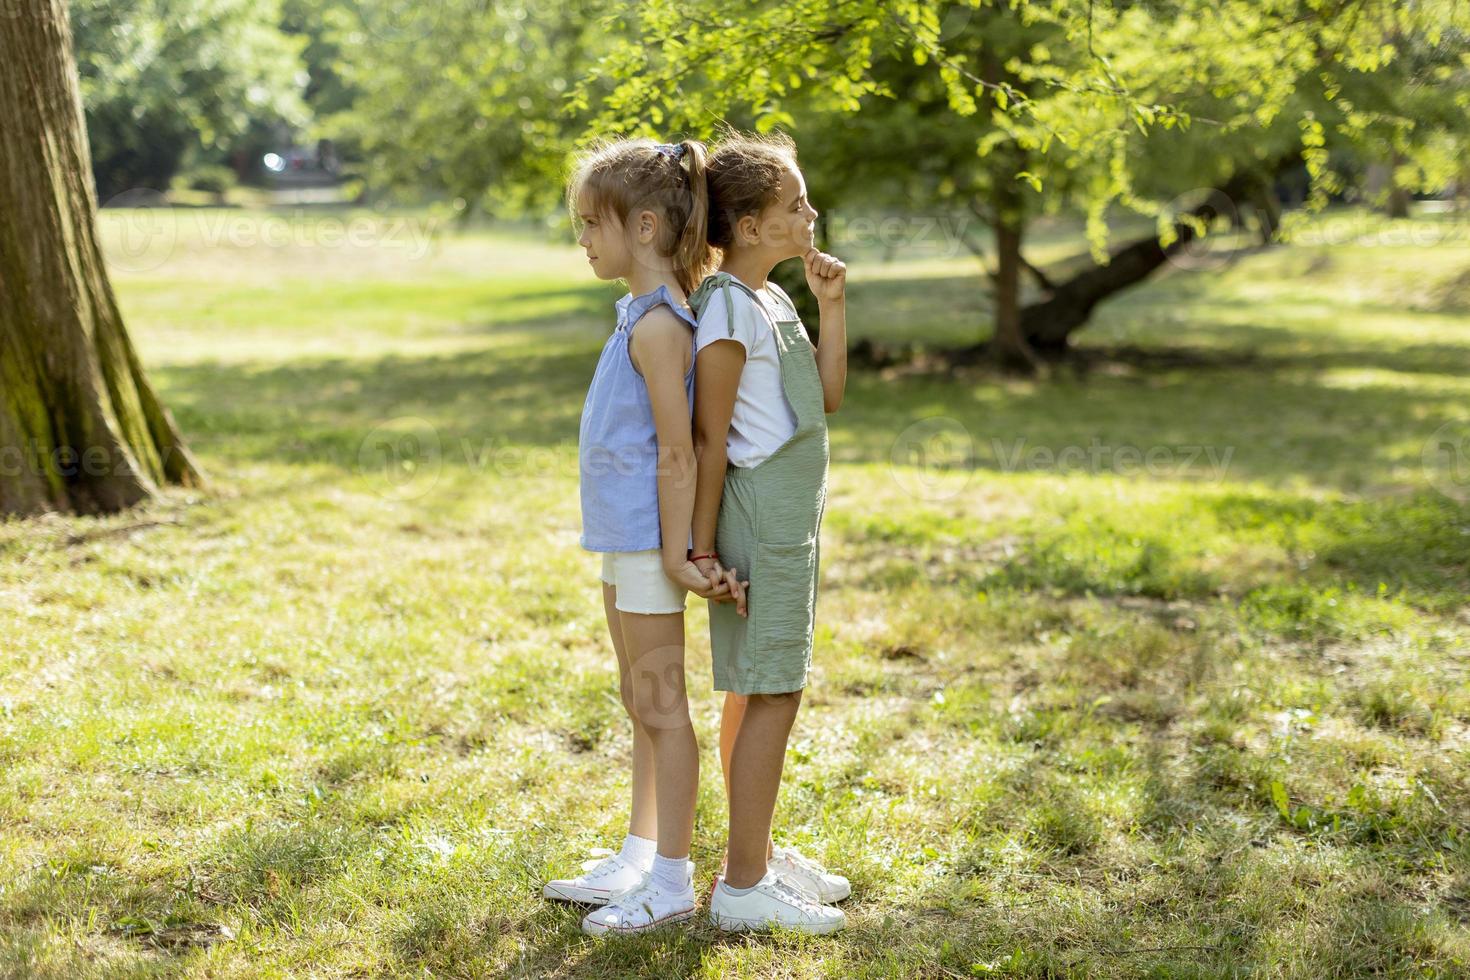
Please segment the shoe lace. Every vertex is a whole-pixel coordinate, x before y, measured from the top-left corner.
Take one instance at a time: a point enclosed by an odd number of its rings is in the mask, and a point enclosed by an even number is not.
[[[654,918],[653,904],[657,894],[657,888],[650,882],[646,882],[617,900],[611,905],[625,911],[644,911],[650,918]]]
[[[804,911],[814,911],[816,907],[809,894],[783,877],[778,876],[772,884],[772,888],[783,896],[790,899],[800,908]]]
[[[624,863],[619,855],[613,854],[603,859],[586,872],[586,880],[591,881],[606,877],[620,870]]]
[[[826,869],[821,865],[791,846],[778,849],[778,855],[791,864],[802,869],[818,874],[826,874]]]

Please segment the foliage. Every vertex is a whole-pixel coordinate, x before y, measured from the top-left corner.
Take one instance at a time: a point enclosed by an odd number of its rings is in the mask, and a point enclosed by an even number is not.
[[[499,210],[544,209],[560,197],[565,155],[586,121],[562,116],[560,99],[597,59],[605,42],[598,19],[602,3],[552,5],[451,0],[406,9],[395,0],[369,0],[333,11],[336,34],[342,47],[343,76],[358,94],[353,106],[340,119],[371,160],[370,179],[380,186],[425,190],[458,198],[460,207]]]
[[[125,190],[140,188],[166,189],[173,174],[194,154],[221,159],[239,138],[257,126],[304,124],[307,111],[301,100],[300,43],[279,32],[279,0],[143,0],[139,3],[118,3],[107,0],[75,0],[71,5],[72,24],[99,199],[104,203]]]
[[[749,111],[758,129],[845,114],[854,124],[816,123],[817,138],[849,134],[830,148],[891,196],[919,193],[918,205],[976,206],[998,185],[1018,183],[1030,192],[1017,202],[1029,215],[1071,206],[1086,212],[1093,254],[1104,258],[1107,208],[1115,204],[1152,216],[1184,189],[1215,186],[1236,171],[1263,166],[1267,175],[1292,154],[1306,159],[1319,204],[1333,187],[1326,156],[1331,141],[1364,147],[1390,129],[1405,152],[1418,152],[1424,185],[1444,179],[1451,151],[1465,140],[1464,40],[1470,13],[1449,0],[1404,4],[1383,0],[1163,0],[1147,3],[1081,3],[1062,0],[909,0],[900,4],[867,0],[770,2],[748,5],[736,19],[719,0],[643,0],[622,22],[628,34],[598,66],[594,81],[617,86],[601,105],[600,119],[612,129],[634,131],[673,125],[708,131],[726,113]],[[1334,100],[1376,84],[1379,97],[1340,105]],[[1432,103],[1435,114],[1406,112],[1415,98]],[[1415,92],[1406,103],[1395,99],[1397,85]]]

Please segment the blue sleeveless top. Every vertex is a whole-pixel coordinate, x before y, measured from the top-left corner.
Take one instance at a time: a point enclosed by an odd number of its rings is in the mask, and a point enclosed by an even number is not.
[[[579,439],[580,490],[583,524],[581,547],[594,552],[642,551],[662,547],[657,485],[658,442],[646,383],[631,362],[629,348],[633,328],[651,308],[665,304],[690,326],[691,363],[684,380],[691,419],[693,408],[694,360],[692,355],[697,322],[690,311],[675,302],[666,285],[636,298],[631,293],[617,301],[617,326],[603,348],[581,415]]]

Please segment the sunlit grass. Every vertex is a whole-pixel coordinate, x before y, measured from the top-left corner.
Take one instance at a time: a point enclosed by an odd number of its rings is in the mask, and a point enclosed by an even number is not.
[[[1470,969],[1470,688],[1465,677],[1470,538],[1464,474],[1424,449],[1465,419],[1470,316],[1435,290],[1470,269],[1470,252],[1452,247],[1296,246],[1244,256],[1219,273],[1174,272],[1106,307],[1078,342],[1106,353],[1091,373],[1033,381],[905,370],[855,373],[835,426],[816,669],[786,768],[777,832],[853,878],[848,930],[830,939],[726,939],[704,924],[654,937],[602,944],[580,936],[577,911],[541,901],[538,884],[623,832],[628,746],[591,558],[578,549],[574,443],[580,403],[617,292],[591,281],[577,251],[530,230],[442,235],[416,259],[389,245],[221,244],[196,222],[160,265],[114,271],[129,323],[155,381],[212,475],[212,488],[104,520],[52,517],[0,526],[0,975],[575,975],[1458,976]],[[974,259],[926,259],[922,277],[854,262],[853,335],[947,344],[984,334]],[[724,842],[704,612],[691,603],[689,672],[704,760],[694,857],[701,894]],[[1223,357],[1181,365],[1127,355],[1127,348]]]

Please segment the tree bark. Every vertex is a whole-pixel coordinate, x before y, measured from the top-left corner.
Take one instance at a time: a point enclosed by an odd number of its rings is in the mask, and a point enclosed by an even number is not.
[[[997,268],[994,285],[995,317],[995,330],[992,340],[992,350],[1000,364],[1012,370],[1033,371],[1037,368],[1037,359],[1023,331],[1022,314],[1020,303],[1020,273],[1023,262],[1021,256],[1022,228],[1020,220],[1013,214],[1007,217],[1002,211],[1002,217],[996,222]]]
[[[107,275],[95,229],[97,207],[66,0],[23,0],[0,17],[0,514],[31,514],[52,509],[92,513],[114,512],[148,499],[163,483],[202,486],[202,473],[148,381],[127,333]]]
[[[1020,329],[1025,339],[1035,353],[1047,359],[1056,359],[1068,351],[1072,334],[1087,323],[1097,305],[1118,292],[1144,280],[1173,255],[1187,247],[1197,236],[1192,226],[1181,221],[1175,224],[1176,239],[1167,249],[1152,235],[1129,243],[1112,252],[1108,264],[1091,264],[1073,277],[1057,285],[1041,300],[1025,307],[1020,313]],[[1238,209],[1238,203],[1248,199],[1256,179],[1250,174],[1238,174],[1190,211],[1195,218],[1208,222],[1226,211],[1225,202]]]
[[[1027,213],[1016,175],[1026,169],[1026,153],[1014,143],[1007,143],[990,151],[990,200],[997,253],[997,266],[994,278],[994,330],[989,349],[996,361],[1008,370],[1034,374],[1040,363],[1023,333],[1020,302],[1020,275],[1024,262],[1020,251]],[[999,54],[988,43],[980,53],[981,77],[993,84],[1012,80],[1004,68]]]

